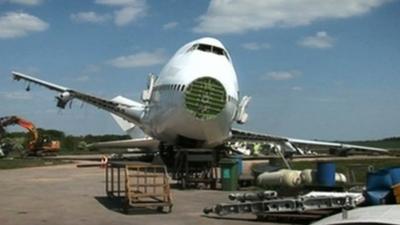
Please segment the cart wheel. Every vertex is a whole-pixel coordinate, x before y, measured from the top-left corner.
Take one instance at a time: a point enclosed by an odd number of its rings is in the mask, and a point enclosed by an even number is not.
[[[123,212],[124,214],[128,214],[129,212],[129,208],[130,206],[128,201],[124,201],[123,206]]]
[[[182,189],[186,189],[187,187],[186,180],[187,179],[183,178],[181,180],[181,187]]]
[[[158,206],[157,209],[158,212],[162,213],[163,212],[163,208],[165,207],[161,206]]]
[[[263,215],[257,215],[257,216],[256,220],[259,221],[265,221],[267,218],[267,216]]]

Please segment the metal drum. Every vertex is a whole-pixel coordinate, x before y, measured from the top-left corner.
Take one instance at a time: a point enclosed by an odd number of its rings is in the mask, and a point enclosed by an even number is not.
[[[322,186],[331,187],[335,186],[335,180],[336,164],[332,162],[318,162],[317,167],[317,174],[316,172],[317,179],[317,183]]]

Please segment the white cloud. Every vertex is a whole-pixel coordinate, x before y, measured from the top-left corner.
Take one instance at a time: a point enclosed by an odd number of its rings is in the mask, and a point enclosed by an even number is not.
[[[14,3],[23,5],[32,6],[40,5],[43,1],[44,0],[9,0],[10,3]]]
[[[12,38],[25,36],[31,32],[38,32],[46,30],[49,26],[47,23],[36,17],[22,12],[9,12],[4,15],[0,17],[0,38],[6,39],[7,38]]]
[[[304,38],[300,41],[297,43],[301,46],[311,48],[317,48],[321,49],[330,48],[333,46],[334,42],[334,38],[330,37],[325,31],[319,31],[321,32],[317,32],[314,36],[309,36]]]
[[[303,91],[303,88],[299,86],[293,86],[291,89],[294,91]]]
[[[170,22],[163,25],[163,29],[165,30],[169,30],[177,27],[178,23],[179,22],[172,21],[174,22]]]
[[[311,97],[306,99],[309,101],[310,101],[322,103],[336,103],[345,102],[348,100],[344,98],[330,97]]]
[[[167,58],[163,50],[159,49],[152,52],[142,52],[130,55],[125,56],[121,56],[114,59],[108,61],[108,63],[115,67],[120,68],[129,68],[144,67],[156,65],[161,64],[165,62]]]
[[[100,4],[112,6],[123,6],[139,4],[139,3],[144,2],[141,0],[96,0],[95,3]]]
[[[251,50],[258,50],[267,49],[271,48],[270,44],[266,43],[261,43],[249,42],[251,43],[246,43],[242,44],[242,46],[244,49]]]
[[[91,64],[87,64],[89,65],[84,66],[81,71],[77,74],[73,75],[71,79],[73,81],[84,83],[85,82],[91,81],[94,76],[100,72],[101,72],[102,68],[100,65]]]
[[[143,15],[143,10],[142,8],[134,7],[125,7],[121,9],[116,11],[115,12],[115,16],[114,23],[118,26],[123,26],[131,23],[134,22]]]
[[[95,2],[98,4],[120,8],[114,11],[114,23],[118,26],[124,26],[130,24],[134,22],[141,17],[145,16],[146,14],[147,9],[147,5],[145,0],[96,0]]]
[[[300,75],[301,75],[301,72],[294,70],[290,70],[292,71],[274,71],[266,73],[265,75],[261,77],[261,79],[266,80],[273,80],[278,81],[291,80],[295,78]]]
[[[82,72],[85,73],[97,73],[101,71],[101,66],[92,64],[88,64],[90,65],[85,66]]]
[[[88,11],[90,12],[81,12],[75,13],[70,15],[70,18],[74,21],[79,22],[98,23],[102,23],[110,19],[110,15],[106,14],[104,14],[102,15],[92,11]]]
[[[75,80],[79,82],[86,82],[90,80],[90,77],[87,75],[84,75],[77,77]]]
[[[279,27],[291,27],[308,25],[317,20],[342,18],[346,18],[363,14],[368,12],[372,9],[390,1],[391,0],[344,0],[340,1],[336,0],[294,0],[290,1],[284,0],[256,1],[252,0],[212,0],[207,11],[207,12],[198,19],[199,23],[194,29],[195,32],[213,34],[242,33],[248,31]]]
[[[6,99],[7,100],[29,100],[33,98],[31,93],[30,92],[22,91],[14,91],[12,92],[5,92],[1,93],[2,98]]]

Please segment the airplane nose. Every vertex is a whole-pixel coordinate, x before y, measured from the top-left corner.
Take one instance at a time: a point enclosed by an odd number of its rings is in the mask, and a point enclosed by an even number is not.
[[[185,104],[186,108],[192,115],[201,120],[209,120],[213,119],[224,109],[226,102],[226,91],[223,85],[219,81],[214,78],[210,77],[202,77],[197,79],[190,83],[186,89],[185,94]]]

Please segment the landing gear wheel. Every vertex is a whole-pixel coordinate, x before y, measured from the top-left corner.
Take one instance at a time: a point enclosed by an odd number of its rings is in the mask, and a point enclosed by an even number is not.
[[[129,208],[130,206],[128,201],[124,201],[123,206],[123,212],[124,214],[128,214],[129,212]]]
[[[183,190],[187,188],[187,185],[186,178],[182,178],[181,181],[181,187]]]

